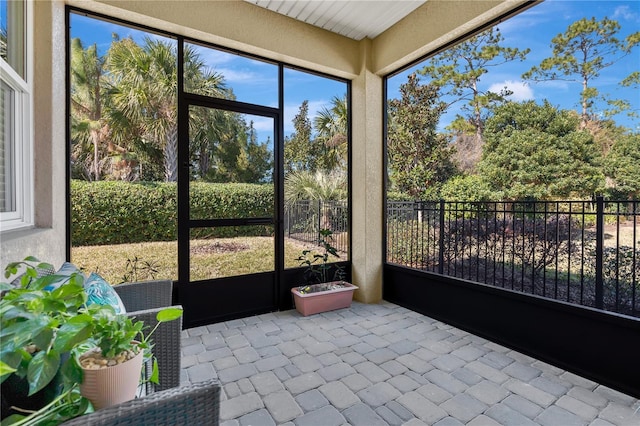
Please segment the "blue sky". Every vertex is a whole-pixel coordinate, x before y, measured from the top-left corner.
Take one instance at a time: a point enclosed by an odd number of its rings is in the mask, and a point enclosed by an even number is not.
[[[565,31],[569,24],[584,17],[600,19],[606,16],[619,22],[622,28],[620,38],[640,30],[640,0],[614,1],[590,1],[548,0],[499,25],[500,30],[505,39],[504,46],[532,49],[525,62],[513,62],[492,70],[481,79],[481,88],[498,90],[505,86],[514,92],[511,99],[519,101],[533,99],[539,102],[546,98],[554,105],[567,109],[578,109],[580,84],[563,81],[525,84],[521,78],[522,73],[551,54],[550,40],[556,35]],[[277,106],[277,67],[271,64],[207,48],[199,48],[203,59],[216,71],[224,75],[227,83],[234,91],[238,100],[270,106]],[[345,83],[290,69],[285,71],[285,130],[288,135],[293,130],[291,122],[303,100],[308,100],[311,119],[320,108],[329,106],[332,96],[342,96],[347,92]],[[116,33],[122,38],[130,36],[140,42],[145,33],[125,27],[72,14],[71,25],[71,37],[80,37],[85,46],[96,43],[102,54],[110,47],[112,33]],[[640,113],[640,91],[636,89],[623,89],[616,84],[633,71],[640,69],[640,48],[636,48],[633,54],[604,71],[593,83],[602,93],[606,93],[615,98],[624,98],[632,103],[633,108]],[[398,86],[405,82],[408,74],[422,67],[417,65],[391,78],[388,84],[389,97],[398,97]],[[263,139],[263,134],[270,134],[271,121],[258,118],[254,124]],[[616,122],[640,131],[640,123],[638,119],[631,120],[624,116],[616,116]],[[443,126],[455,116],[456,111],[452,110],[441,119]]]
[[[616,1],[588,1],[548,0],[543,3],[533,7],[497,26],[504,37],[503,46],[531,49],[526,61],[509,63],[492,70],[481,79],[479,89],[497,91],[506,86],[513,92],[512,100],[520,101],[532,99],[540,103],[545,98],[554,105],[564,109],[579,109],[579,94],[582,86],[578,83],[559,81],[525,84],[520,76],[534,65],[538,65],[543,59],[552,56],[551,39],[558,34],[565,32],[570,24],[582,18],[595,18],[599,20],[605,17],[618,21],[621,27],[618,38],[622,39],[628,35],[640,30],[640,0]],[[640,90],[619,87],[618,82],[632,72],[640,69],[640,46],[633,53],[614,65],[604,70],[599,78],[592,81],[593,87],[597,87],[600,92],[608,94],[614,98],[623,98],[629,101],[636,112],[640,113]],[[398,87],[407,80],[407,75],[423,66],[417,65],[389,79],[388,91],[390,99],[399,96]],[[638,119],[632,120],[619,114],[615,119],[618,124],[640,131],[640,123]],[[451,121],[457,111],[451,110],[440,123]]]
[[[205,63],[217,72],[225,76],[227,86],[232,87],[237,100],[257,104],[274,107],[278,107],[277,65],[197,45],[194,46]],[[346,83],[285,67],[284,81],[285,93],[284,99],[285,111],[285,134],[290,134],[293,130],[292,121],[304,99],[309,101],[309,116],[311,120],[322,107],[329,108],[331,100],[334,96],[341,97],[346,94]],[[95,43],[101,55],[107,52],[112,41],[112,34],[116,33],[122,38],[130,37],[140,43],[147,36],[166,40],[170,39],[142,32],[131,28],[79,15],[72,14],[70,35],[81,39],[85,47]],[[272,134],[273,124],[272,120],[258,117],[252,117],[254,126],[259,133],[259,140],[263,141]]]

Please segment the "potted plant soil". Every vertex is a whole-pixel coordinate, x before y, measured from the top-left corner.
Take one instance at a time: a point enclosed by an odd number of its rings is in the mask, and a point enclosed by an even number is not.
[[[296,308],[303,316],[350,307],[353,296],[353,292],[359,287],[344,281],[344,272],[341,266],[334,266],[335,271],[331,276],[330,271],[332,267],[328,262],[330,255],[339,258],[338,250],[331,245],[332,231],[323,228],[320,232],[319,242],[322,248],[320,253],[309,250],[304,250],[297,260],[301,262],[301,266],[308,266],[305,275],[309,284],[291,288]]]

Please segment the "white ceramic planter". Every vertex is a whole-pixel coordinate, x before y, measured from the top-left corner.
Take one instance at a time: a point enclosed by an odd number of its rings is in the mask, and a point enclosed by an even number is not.
[[[358,287],[350,283],[343,281],[339,281],[334,283],[324,283],[292,288],[291,291],[293,295],[296,308],[303,316],[306,316],[322,312],[350,307],[353,297],[353,293]],[[321,286],[330,286],[333,284],[338,284],[339,288],[317,291],[312,291]],[[301,292],[300,288],[311,288],[310,292]]]
[[[96,410],[131,400],[136,396],[136,392],[140,381],[144,355],[142,349],[136,356],[121,364],[109,367],[96,369],[87,369],[83,368],[84,377],[83,381],[80,385],[81,394],[85,397],[90,400]]]

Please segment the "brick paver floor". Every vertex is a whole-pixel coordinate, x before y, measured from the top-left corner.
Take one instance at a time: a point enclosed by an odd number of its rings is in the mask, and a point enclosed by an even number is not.
[[[640,403],[637,399],[425,316],[388,302],[372,305],[354,302],[351,308],[303,317],[294,310],[267,314],[184,330],[182,344],[182,383],[218,378],[223,387],[220,411],[222,425],[365,425],[554,425],[640,425]]]

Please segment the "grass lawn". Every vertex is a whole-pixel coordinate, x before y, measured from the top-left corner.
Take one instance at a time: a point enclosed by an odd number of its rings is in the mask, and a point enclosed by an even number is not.
[[[73,247],[71,261],[87,273],[97,272],[112,284],[133,281],[153,279],[170,279],[177,280],[177,241],[94,246]],[[209,278],[217,278],[273,270],[274,266],[274,240],[270,237],[238,237],[191,241],[191,281]],[[300,266],[296,259],[303,249],[313,248],[308,244],[289,239],[285,239],[285,268]],[[136,269],[131,261],[137,258]]]

